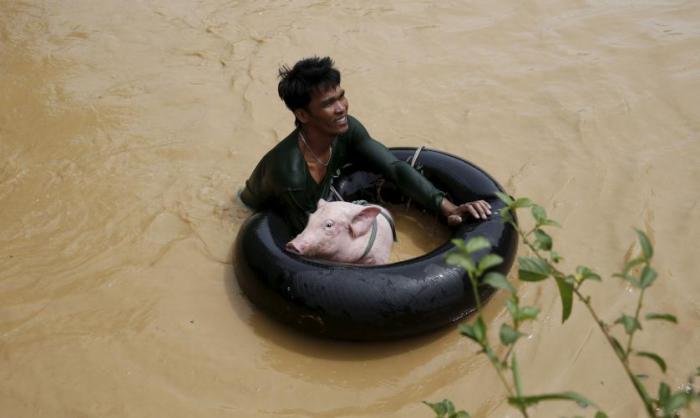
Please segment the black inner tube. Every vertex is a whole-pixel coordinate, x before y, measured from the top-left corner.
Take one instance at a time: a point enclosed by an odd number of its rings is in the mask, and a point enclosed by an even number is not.
[[[292,238],[290,230],[279,216],[269,211],[252,215],[240,229],[235,246],[234,267],[240,288],[252,302],[278,319],[304,331],[332,338],[352,340],[378,340],[399,338],[431,331],[459,320],[476,309],[473,293],[465,272],[444,262],[445,256],[455,248],[450,240],[428,254],[396,263],[377,266],[363,266],[314,261],[286,252],[283,246]],[[464,202],[483,199],[491,203],[494,214],[487,220],[468,220],[453,229],[452,238],[466,239],[483,235],[491,244],[491,248],[476,255],[477,259],[490,252],[501,255],[505,262],[493,269],[506,275],[513,261],[517,245],[517,235],[511,226],[502,222],[495,213],[504,205],[493,193],[504,190],[489,175],[474,165],[456,156],[433,150],[423,150],[415,167],[454,202]],[[334,184],[345,200],[366,200],[378,203],[402,203],[405,199],[395,186],[379,175],[358,164],[345,167]],[[392,148],[391,152],[402,160],[410,160],[416,148]],[[483,286],[479,292],[485,300],[494,291],[491,287]]]

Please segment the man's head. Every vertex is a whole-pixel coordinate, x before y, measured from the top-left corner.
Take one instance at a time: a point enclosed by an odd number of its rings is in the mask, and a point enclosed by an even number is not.
[[[324,133],[335,135],[347,131],[347,113],[348,103],[340,86],[341,76],[330,57],[321,58],[313,57],[300,60],[291,68],[284,66],[280,68],[279,73],[280,81],[278,87],[278,93],[287,106],[295,115],[297,124],[303,124],[312,129],[318,129]]]
[[[324,91],[340,85],[341,77],[340,72],[333,67],[334,63],[330,57],[320,58],[316,57],[301,59],[291,69],[285,65],[280,68],[279,73],[280,81],[278,85],[278,92],[280,97],[285,103],[288,108],[293,112],[298,109],[307,107],[311,101],[312,95],[315,91]]]

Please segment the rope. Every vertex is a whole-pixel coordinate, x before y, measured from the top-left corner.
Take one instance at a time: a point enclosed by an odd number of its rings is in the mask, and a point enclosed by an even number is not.
[[[330,188],[331,192],[341,201],[344,201],[343,197],[342,197],[333,185],[331,183]]]
[[[411,160],[410,166],[413,167],[414,167],[416,162],[419,155],[426,147],[427,146],[423,145],[419,147],[418,147],[415,152]]]
[[[418,147],[414,153],[414,154],[411,160],[410,165],[412,168],[415,168],[415,164],[420,154],[426,147],[427,146],[423,145],[419,147]],[[407,201],[406,206],[407,210],[409,208],[411,203],[410,197]]]
[[[371,234],[368,242],[364,252],[360,258],[357,260],[360,260],[366,257],[369,253],[373,245],[376,238],[377,230],[377,222],[376,218],[372,221],[372,225]]]

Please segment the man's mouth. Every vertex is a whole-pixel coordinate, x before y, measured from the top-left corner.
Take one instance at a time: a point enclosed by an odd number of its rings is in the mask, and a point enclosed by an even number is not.
[[[343,125],[347,123],[347,115],[345,115],[339,118],[335,119],[335,123],[339,125]]]

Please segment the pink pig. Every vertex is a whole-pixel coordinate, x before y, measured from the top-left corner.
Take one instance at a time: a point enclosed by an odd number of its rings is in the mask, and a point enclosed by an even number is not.
[[[394,239],[393,222],[388,212],[379,206],[373,205],[364,206],[347,202],[330,202],[320,199],[317,205],[317,210],[310,215],[308,223],[304,230],[285,246],[288,251],[301,255],[337,262],[361,264],[384,264],[388,261]],[[372,228],[376,228],[376,235],[372,241]],[[383,211],[387,216],[379,215]]]

